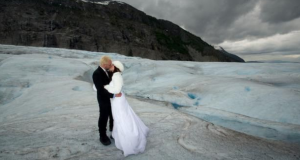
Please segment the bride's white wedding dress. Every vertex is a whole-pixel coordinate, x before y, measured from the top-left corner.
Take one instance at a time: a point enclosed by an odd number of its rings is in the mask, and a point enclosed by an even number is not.
[[[146,138],[149,132],[149,129],[135,113],[131,107],[128,103],[123,92],[122,91],[122,96],[111,99],[111,104],[112,112],[114,120],[114,124],[112,134],[117,148],[123,151],[125,157],[131,154],[135,154],[144,152],[146,144]],[[108,90],[110,93],[115,94],[120,93],[123,85],[123,80],[122,76],[120,72],[115,72],[112,77],[112,80],[108,86],[107,84],[104,88]]]

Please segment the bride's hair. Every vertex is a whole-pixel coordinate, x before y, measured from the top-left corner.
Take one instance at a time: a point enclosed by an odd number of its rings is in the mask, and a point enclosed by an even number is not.
[[[120,69],[115,66],[114,65],[114,69],[112,73],[121,72]]]

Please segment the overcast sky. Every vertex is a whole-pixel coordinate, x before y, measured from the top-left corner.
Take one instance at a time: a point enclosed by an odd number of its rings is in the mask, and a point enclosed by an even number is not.
[[[258,60],[284,60],[300,62],[300,0],[121,0],[146,13],[159,19],[169,20],[190,32],[200,37],[205,41],[214,46],[221,46],[226,50],[241,57],[247,61]]]

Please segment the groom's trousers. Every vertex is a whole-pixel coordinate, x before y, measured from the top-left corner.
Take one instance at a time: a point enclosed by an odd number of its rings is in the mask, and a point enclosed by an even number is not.
[[[98,125],[100,136],[102,135],[106,135],[106,129],[108,118],[110,119],[109,122],[109,123],[112,128],[113,124],[113,119],[112,114],[111,107],[110,103],[106,103],[108,104],[100,104],[99,107],[100,114],[98,122]]]

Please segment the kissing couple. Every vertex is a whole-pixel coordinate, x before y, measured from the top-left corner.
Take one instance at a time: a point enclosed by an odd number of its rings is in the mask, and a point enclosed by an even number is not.
[[[93,75],[94,89],[97,90],[97,98],[99,105],[100,117],[99,115],[98,125],[100,137],[100,142],[106,146],[111,144],[110,138],[114,140],[115,144],[118,149],[122,150],[125,157],[131,154],[136,154],[144,152],[147,140],[146,139],[150,130],[135,113],[127,101],[125,95],[122,91],[123,83],[124,85],[122,74],[124,70],[124,65],[119,61],[112,61],[109,56],[102,56],[98,68],[94,71]],[[106,127],[109,118],[109,128],[112,133],[109,139],[106,133]]]

